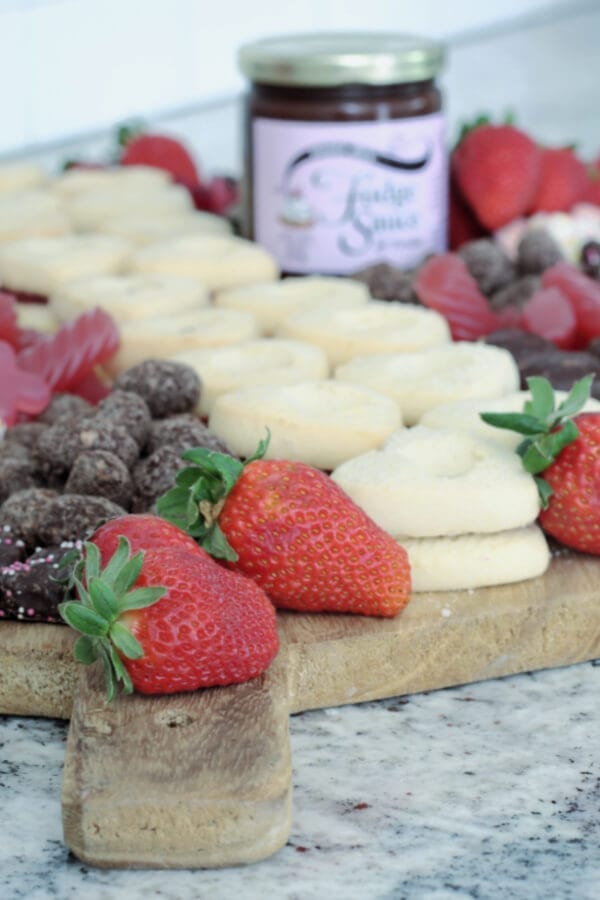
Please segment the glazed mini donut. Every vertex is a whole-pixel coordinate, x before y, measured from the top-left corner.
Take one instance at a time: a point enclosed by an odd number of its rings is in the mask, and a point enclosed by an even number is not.
[[[137,272],[175,275],[195,278],[205,284],[209,290],[215,291],[250,283],[274,280],[279,276],[275,259],[259,245],[243,239],[231,236],[217,236],[191,235],[177,238],[142,248],[133,257],[132,270]]]
[[[232,310],[218,310],[211,308],[204,308],[172,316],[168,315],[123,323],[120,330],[121,343],[117,352],[105,366],[113,376],[147,359],[169,358],[180,352],[197,348],[213,347],[236,343],[256,337],[258,333],[256,321],[250,314]]]
[[[0,245],[0,284],[10,289],[48,296],[55,292],[61,284],[69,280],[90,275],[115,274],[123,271],[130,256],[131,248],[127,242],[113,237],[94,235],[65,235],[67,236],[31,238]]]
[[[62,321],[66,321],[96,306],[103,308],[120,324],[169,314],[175,316],[207,306],[209,301],[208,291],[196,280],[179,278],[172,276],[146,275],[131,275],[116,275],[94,276],[67,282],[51,296],[50,303],[53,310]]]
[[[517,391],[492,400],[472,399],[456,401],[438,406],[426,412],[420,420],[420,424],[437,429],[466,432],[475,437],[483,438],[514,450],[523,439],[522,435],[510,430],[502,429],[487,424],[481,418],[481,412],[521,412],[525,402],[531,399],[530,391]],[[590,397],[583,406],[582,411],[589,412],[600,412],[600,401]],[[567,397],[566,391],[554,390],[557,405]]]
[[[519,372],[512,355],[502,348],[470,342],[457,342],[417,352],[367,356],[354,359],[336,369],[335,379],[366,385],[389,395],[399,403],[405,424],[415,425],[429,409],[449,401],[474,397],[494,398],[516,390],[519,384]]]
[[[243,286],[220,292],[215,297],[215,305],[219,307],[239,309],[252,312],[256,317],[263,335],[273,335],[280,324],[292,315],[302,311],[322,308],[329,309],[351,308],[365,305],[370,298],[368,287],[360,282],[347,278],[328,276],[308,276],[304,277],[289,277],[282,280]]]
[[[446,319],[435,311],[408,304],[394,304],[383,301],[372,300],[368,303],[351,309],[329,309],[325,306],[292,315],[279,325],[276,332],[278,336],[304,340],[322,347],[327,355],[332,369],[358,356],[374,354],[422,350],[428,347],[449,343],[450,334]]]
[[[325,380],[288,385],[256,386],[221,395],[214,404],[209,419],[209,428],[235,452],[244,458],[252,454],[268,428],[271,434],[267,458],[282,458],[303,462],[325,470],[333,469],[345,460],[379,446],[399,427],[400,419],[397,404],[389,398],[368,388]]]
[[[533,477],[524,471],[518,455],[504,447],[463,434],[417,426],[394,433],[380,450],[351,459],[334,471],[332,477],[383,529],[394,535],[427,537],[496,532],[528,525],[536,519],[539,511],[538,491]]]
[[[418,592],[459,590],[506,584],[542,576],[550,563],[550,552],[544,534],[536,524],[528,526],[489,534],[470,534],[447,537],[413,538],[399,538],[400,542],[407,552],[410,560],[413,591]]]
[[[225,393],[256,385],[279,385],[292,384],[308,380],[318,380],[326,378],[328,374],[327,360],[320,348],[303,342],[273,338],[263,338],[239,343],[230,346],[193,350],[178,354],[173,358],[192,367],[201,378],[202,388],[197,412],[202,416],[208,416],[217,398]]]

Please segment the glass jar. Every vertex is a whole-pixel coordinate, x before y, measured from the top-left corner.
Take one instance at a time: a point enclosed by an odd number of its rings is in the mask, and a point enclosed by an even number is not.
[[[273,253],[283,272],[291,274],[348,274],[382,261],[406,269],[414,268],[429,254],[446,250],[447,228],[448,163],[441,95],[434,79],[444,64],[444,48],[436,42],[401,34],[324,33],[265,39],[240,48],[239,66],[251,83],[246,99],[244,233]]]

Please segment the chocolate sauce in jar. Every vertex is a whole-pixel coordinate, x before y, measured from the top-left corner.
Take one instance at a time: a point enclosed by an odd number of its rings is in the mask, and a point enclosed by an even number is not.
[[[447,156],[441,94],[434,79],[444,63],[444,50],[438,43],[402,34],[325,33],[266,39],[240,48],[240,67],[251,83],[246,99],[244,232],[274,254],[285,274],[348,274],[380,262],[413,269],[429,254],[446,250],[447,222]]]

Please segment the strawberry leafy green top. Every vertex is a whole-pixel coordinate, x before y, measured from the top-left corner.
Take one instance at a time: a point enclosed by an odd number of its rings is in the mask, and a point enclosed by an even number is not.
[[[487,412],[481,413],[481,419],[489,425],[514,431],[524,436],[517,448],[525,470],[533,475],[537,484],[542,506],[546,510],[552,493],[552,487],[539,475],[551,465],[565,447],[574,442],[580,434],[572,417],[581,411],[590,395],[594,375],[588,375],[575,383],[565,400],[557,406],[553,388],[546,378],[534,375],[526,380],[531,393],[531,399],[525,402],[522,413],[499,413]]]
[[[233,562],[238,559],[238,555],[230,545],[218,524],[218,516],[225,500],[247,465],[263,457],[268,447],[270,436],[268,430],[266,438],[260,442],[254,454],[243,462],[233,457],[204,448],[192,448],[182,454],[181,458],[194,464],[179,471],[175,478],[176,486],[160,497],[157,503],[157,511],[160,516],[176,525],[189,534],[213,557]]]
[[[133,587],[142,569],[144,554],[139,552],[132,556],[129,541],[121,535],[116,552],[102,570],[99,549],[91,542],[84,543],[84,555],[72,574],[71,585],[79,600],[67,600],[59,605],[59,613],[66,623],[81,634],[74,646],[75,659],[88,666],[100,658],[103,663],[108,701],[114,699],[117,682],[121,682],[125,693],[133,693],[133,684],[119,653],[127,659],[140,659],[144,654],[139,642],[119,619],[124,613],[145,608],[154,604],[167,592],[163,586],[137,588]]]

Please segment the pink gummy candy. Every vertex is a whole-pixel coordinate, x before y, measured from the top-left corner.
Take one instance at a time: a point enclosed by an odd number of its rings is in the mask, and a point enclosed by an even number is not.
[[[119,344],[119,333],[116,323],[108,313],[99,308],[94,308],[61,327],[56,333],[24,348],[19,355],[19,364],[25,369],[42,377],[55,392],[68,391],[75,385],[92,372],[96,365],[106,362],[117,351]]]
[[[39,375],[24,371],[19,367],[13,346],[4,340],[0,340],[0,418],[7,427],[14,425],[20,413],[31,415],[36,415],[43,411],[50,401],[51,391],[49,387]]]

